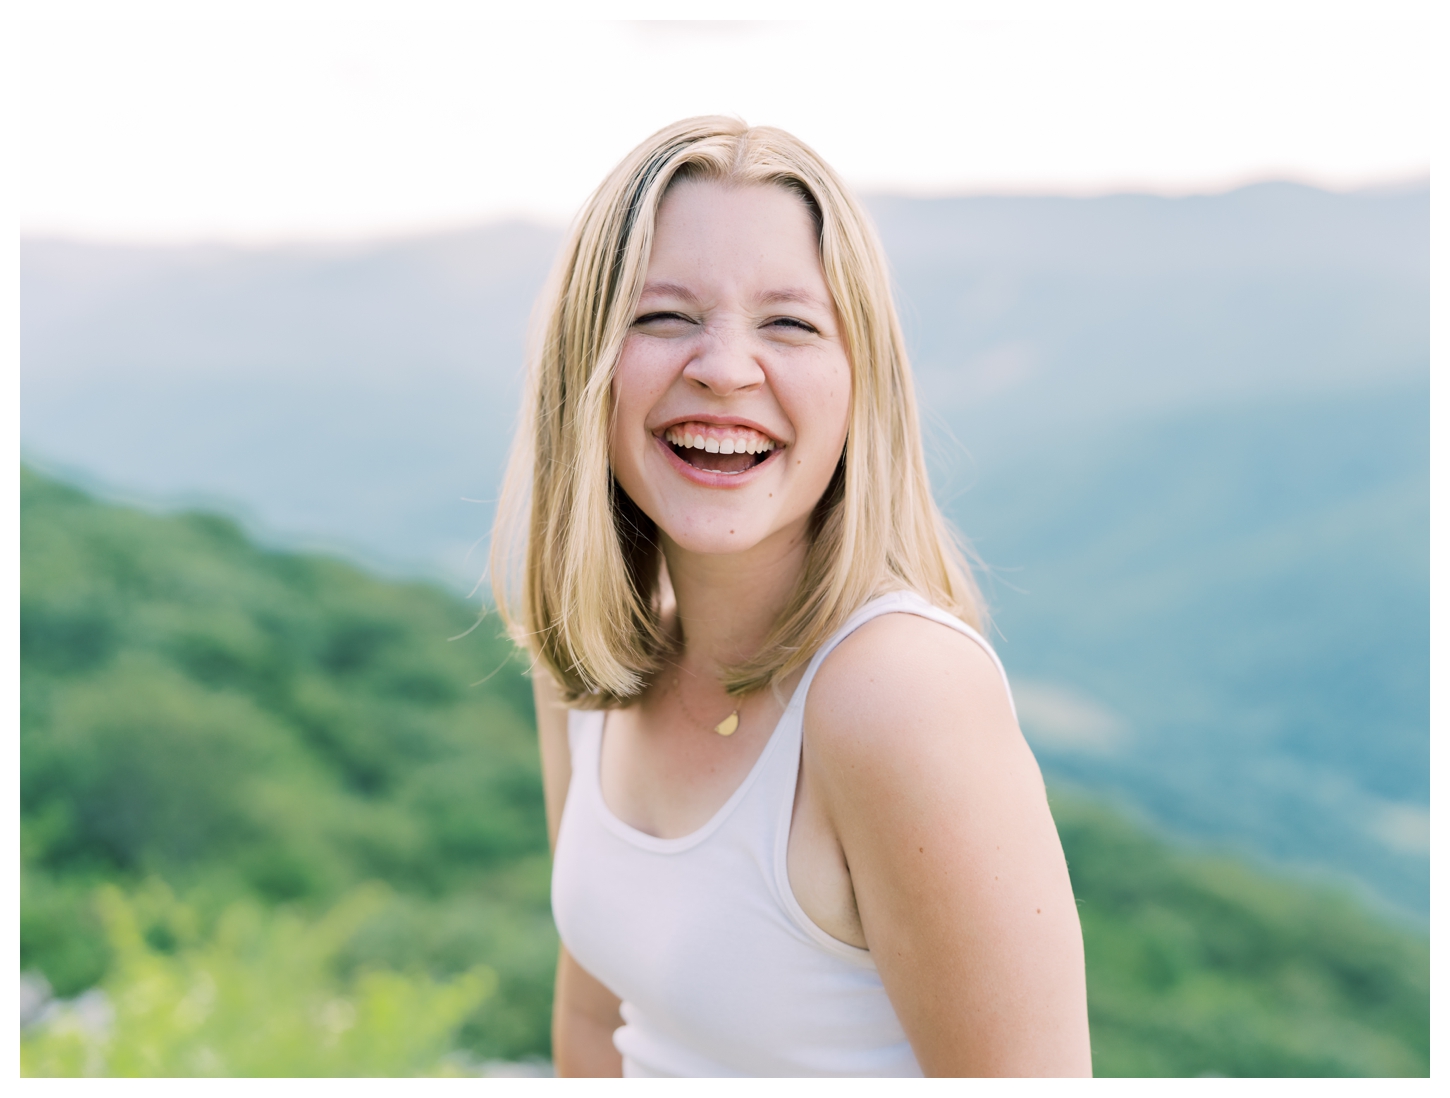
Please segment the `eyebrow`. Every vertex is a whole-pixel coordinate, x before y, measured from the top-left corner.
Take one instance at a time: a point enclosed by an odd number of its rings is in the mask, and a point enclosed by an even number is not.
[[[820,308],[826,308],[825,303],[816,295],[801,289],[790,288],[764,292],[755,299],[760,305],[802,304]],[[678,298],[691,303],[697,303],[698,299],[689,288],[681,284],[668,281],[650,281],[643,288],[640,296],[664,296]]]
[[[681,284],[665,281],[653,281],[646,283],[641,292],[641,297],[654,295],[680,298],[691,303],[697,303],[697,298],[689,289]]]
[[[758,302],[764,305],[787,304],[802,304],[824,309],[826,305],[818,296],[807,291],[798,289],[785,289],[764,293],[757,298]]]

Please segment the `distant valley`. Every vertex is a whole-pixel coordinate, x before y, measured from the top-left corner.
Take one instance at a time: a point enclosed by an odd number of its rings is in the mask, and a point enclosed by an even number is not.
[[[1173,832],[1250,851],[1271,862],[1351,880],[1412,919],[1428,911],[1428,191],[1336,195],[1275,183],[1210,197],[875,199],[871,204],[896,273],[940,499],[986,563],[1001,652],[1017,686],[1024,726],[1052,780],[1106,792]],[[31,239],[21,244],[22,448],[28,461],[111,496],[162,508],[200,502],[225,508],[271,544],[336,551],[397,575],[424,575],[464,592],[476,581],[518,397],[528,313],[560,237],[552,228],[509,225],[354,247],[144,249]]]

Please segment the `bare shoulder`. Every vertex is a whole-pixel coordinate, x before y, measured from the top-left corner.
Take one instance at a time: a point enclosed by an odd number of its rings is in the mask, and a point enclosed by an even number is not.
[[[848,762],[871,761],[879,753],[949,746],[954,753],[978,751],[1018,753],[1027,751],[1016,722],[1005,681],[994,658],[978,640],[948,626],[915,614],[903,612],[882,615],[857,628],[825,659],[812,684],[806,706],[806,724],[813,747]]]
[[[968,635],[923,617],[894,612],[864,624],[824,660],[810,689],[805,712],[802,770],[838,842],[849,873],[862,933],[926,1075],[1087,1075],[1091,1069],[1081,937],[1071,885],[1036,761],[1017,727],[1005,682],[992,655]]]

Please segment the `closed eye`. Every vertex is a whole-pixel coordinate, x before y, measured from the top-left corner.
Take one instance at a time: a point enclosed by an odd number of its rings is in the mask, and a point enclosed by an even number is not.
[[[633,324],[642,325],[664,322],[674,322],[693,323],[693,319],[681,313],[675,312],[653,312],[642,315],[635,320]]]
[[[817,335],[819,330],[809,323],[794,317],[776,317],[767,322],[766,327],[775,327],[790,328]]]

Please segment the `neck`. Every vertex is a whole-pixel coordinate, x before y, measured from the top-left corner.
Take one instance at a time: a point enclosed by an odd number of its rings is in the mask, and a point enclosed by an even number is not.
[[[678,663],[695,674],[717,678],[723,668],[747,659],[758,651],[793,594],[805,564],[808,546],[805,521],[797,528],[783,530],[750,550],[730,555],[692,553],[664,537],[663,552],[674,597],[676,626],[682,642]]]

